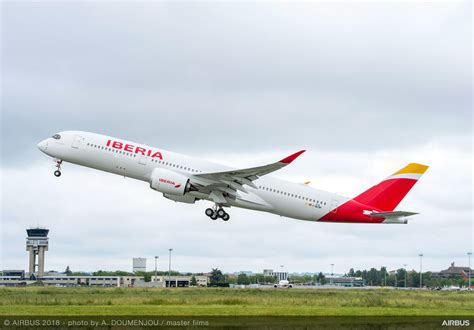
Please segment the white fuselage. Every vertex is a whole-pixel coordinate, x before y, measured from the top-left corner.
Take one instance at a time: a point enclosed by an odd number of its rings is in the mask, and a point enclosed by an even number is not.
[[[225,171],[232,169],[226,166],[133,142],[94,133],[78,131],[66,131],[59,133],[60,139],[49,138],[41,142],[38,146],[43,152],[50,156],[60,160],[132,178],[150,183],[151,174],[155,168],[164,168],[184,175],[193,180],[193,176],[202,173]],[[257,188],[246,187],[247,193],[239,191],[238,198],[228,201],[229,206],[239,207],[272,213],[282,216],[303,220],[316,221],[349,199],[334,194],[312,188],[302,184],[293,183],[268,176],[264,176],[254,181]],[[191,191],[186,194],[200,199],[213,200],[208,194],[196,191]],[[113,148],[113,142],[121,144],[121,148]]]

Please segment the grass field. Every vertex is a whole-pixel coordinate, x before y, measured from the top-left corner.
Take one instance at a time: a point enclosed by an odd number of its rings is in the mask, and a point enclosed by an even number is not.
[[[175,288],[171,289],[107,288],[33,288],[0,288],[0,315],[164,315],[188,316],[219,315],[312,315],[347,315],[370,316],[375,315],[386,316],[409,315],[439,316],[446,315],[474,315],[474,292],[415,291],[336,289],[263,289]]]

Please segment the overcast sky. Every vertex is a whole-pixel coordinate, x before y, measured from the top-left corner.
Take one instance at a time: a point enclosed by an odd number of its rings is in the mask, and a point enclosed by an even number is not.
[[[131,257],[149,257],[148,268],[153,268],[153,255],[160,255],[159,269],[167,269],[167,248],[174,247],[172,268],[182,271],[209,271],[213,266],[228,272],[269,268],[301,272],[329,271],[332,262],[337,273],[385,265],[390,269],[404,267],[419,269],[417,253],[424,253],[424,270],[446,269],[450,262],[467,265],[467,253],[473,246],[471,24],[471,1],[456,2],[344,3],[204,3],[2,2],[1,205],[1,269],[26,269],[25,228],[38,225],[50,228],[50,248],[46,258],[46,269],[64,270],[68,264],[72,270],[131,270]],[[53,161],[36,149],[36,143],[58,131],[75,129],[97,132],[213,160],[237,168],[272,162],[300,149],[308,149],[304,155],[274,176],[297,182],[311,180],[311,186],[353,197],[410,162],[422,162],[431,167],[397,209],[419,212],[407,225],[354,225],[304,222],[232,207],[230,222],[211,221],[203,214],[210,201],[189,205],[170,202],[141,182],[65,163],[61,179],[53,177]]]

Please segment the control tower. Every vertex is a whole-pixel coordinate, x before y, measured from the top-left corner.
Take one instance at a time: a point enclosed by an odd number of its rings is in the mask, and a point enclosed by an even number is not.
[[[26,249],[29,253],[29,272],[30,278],[34,273],[35,276],[40,278],[44,276],[45,251],[48,251],[48,242],[49,238],[47,236],[49,232],[49,229],[41,228],[31,228],[26,230],[28,235],[26,239]],[[36,261],[36,256],[38,256],[37,264]],[[36,273],[36,265],[38,268]]]

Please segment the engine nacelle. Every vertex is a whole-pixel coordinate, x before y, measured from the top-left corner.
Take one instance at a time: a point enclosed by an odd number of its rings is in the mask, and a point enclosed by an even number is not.
[[[159,168],[155,168],[151,174],[150,187],[155,190],[169,195],[175,195],[182,196],[190,190],[191,186],[189,178],[179,173],[170,170]]]

